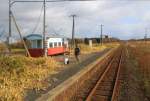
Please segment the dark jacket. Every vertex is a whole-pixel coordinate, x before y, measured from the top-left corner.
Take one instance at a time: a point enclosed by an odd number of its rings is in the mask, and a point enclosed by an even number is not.
[[[75,55],[79,55],[80,53],[80,48],[76,47],[75,50]]]

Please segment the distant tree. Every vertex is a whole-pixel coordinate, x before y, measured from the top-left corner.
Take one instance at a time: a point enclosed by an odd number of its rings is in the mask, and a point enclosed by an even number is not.
[[[2,43],[0,43],[0,53],[2,53],[6,51],[7,49],[7,48],[6,44]]]
[[[10,44],[11,48],[24,48],[23,42],[19,40],[19,41],[16,42],[11,44],[11,46]]]

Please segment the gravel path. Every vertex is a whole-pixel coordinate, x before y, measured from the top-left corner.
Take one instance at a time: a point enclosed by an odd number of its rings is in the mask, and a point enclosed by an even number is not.
[[[69,65],[65,65],[65,67],[59,70],[58,73],[52,75],[46,80],[49,84],[49,87],[45,90],[36,91],[34,90],[28,92],[26,98],[25,96],[25,101],[35,101],[35,99],[36,99],[41,96],[41,95],[46,93],[57,86],[61,83],[68,79],[68,78],[72,76],[78,72],[82,69],[86,67],[89,64],[93,62],[104,54],[108,52],[111,49],[105,49],[104,51],[90,54],[82,55],[80,57],[80,62],[76,62],[75,58],[71,57],[70,59],[70,63]],[[60,60],[62,60],[63,57],[62,56]],[[57,56],[56,59],[58,58]],[[64,66],[63,64],[62,66]]]

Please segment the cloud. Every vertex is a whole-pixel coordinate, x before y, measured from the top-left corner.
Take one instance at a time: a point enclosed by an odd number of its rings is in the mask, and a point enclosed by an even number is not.
[[[150,7],[148,3],[150,2],[146,1],[119,1],[108,0],[104,1],[100,1],[68,2],[69,1],[63,2],[51,3],[47,3],[46,22],[47,26],[46,29],[48,34],[56,33],[63,34],[63,35],[71,37],[72,21],[72,17],[71,19],[70,15],[75,14],[77,15],[75,24],[76,24],[75,30],[76,32],[76,37],[99,37],[100,33],[100,24],[104,24],[104,33],[107,34],[111,35],[113,37],[117,37],[122,39],[137,38],[143,38],[144,34],[144,29],[149,26],[150,16],[149,11]],[[32,33],[32,32],[34,28],[37,23],[41,10],[42,4],[40,3],[18,3],[14,5],[12,9],[16,18],[17,22],[18,23],[20,27],[22,32],[25,33],[24,35]],[[8,1],[4,0],[1,0],[0,7],[0,25],[4,25],[6,30],[8,30]],[[43,21],[42,15],[38,27],[35,33],[42,33],[42,19]],[[16,31],[14,26],[13,29],[13,36],[17,36]]]

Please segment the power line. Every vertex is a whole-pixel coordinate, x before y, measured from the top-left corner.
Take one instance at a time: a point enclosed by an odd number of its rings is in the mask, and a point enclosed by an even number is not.
[[[44,5],[44,9],[43,20],[43,43],[44,55],[46,58],[47,54],[47,47],[46,43],[47,45],[46,38],[46,0],[44,0],[43,5]]]
[[[1,38],[3,34],[4,36],[5,30],[4,28],[0,33],[1,33],[0,36]]]
[[[35,32],[37,29],[40,23],[41,18],[43,9],[44,7],[44,5],[42,5],[40,14],[37,20],[37,23],[36,23],[34,28],[33,29],[32,34],[35,33]]]
[[[36,3],[40,2],[38,3],[43,2],[45,1],[41,0],[30,0],[32,1],[26,0],[16,0],[12,2],[11,5],[12,5],[18,2],[31,2],[29,3],[34,2],[38,2]],[[48,0],[45,2],[59,2],[72,1],[100,1],[98,0]]]
[[[3,25],[0,25],[1,32],[0,33],[0,37],[5,33],[5,29]]]
[[[12,4],[11,6],[11,0],[9,0],[9,36],[7,38],[7,43],[9,52],[11,52],[10,43],[10,39],[12,35],[11,24],[11,8]]]

